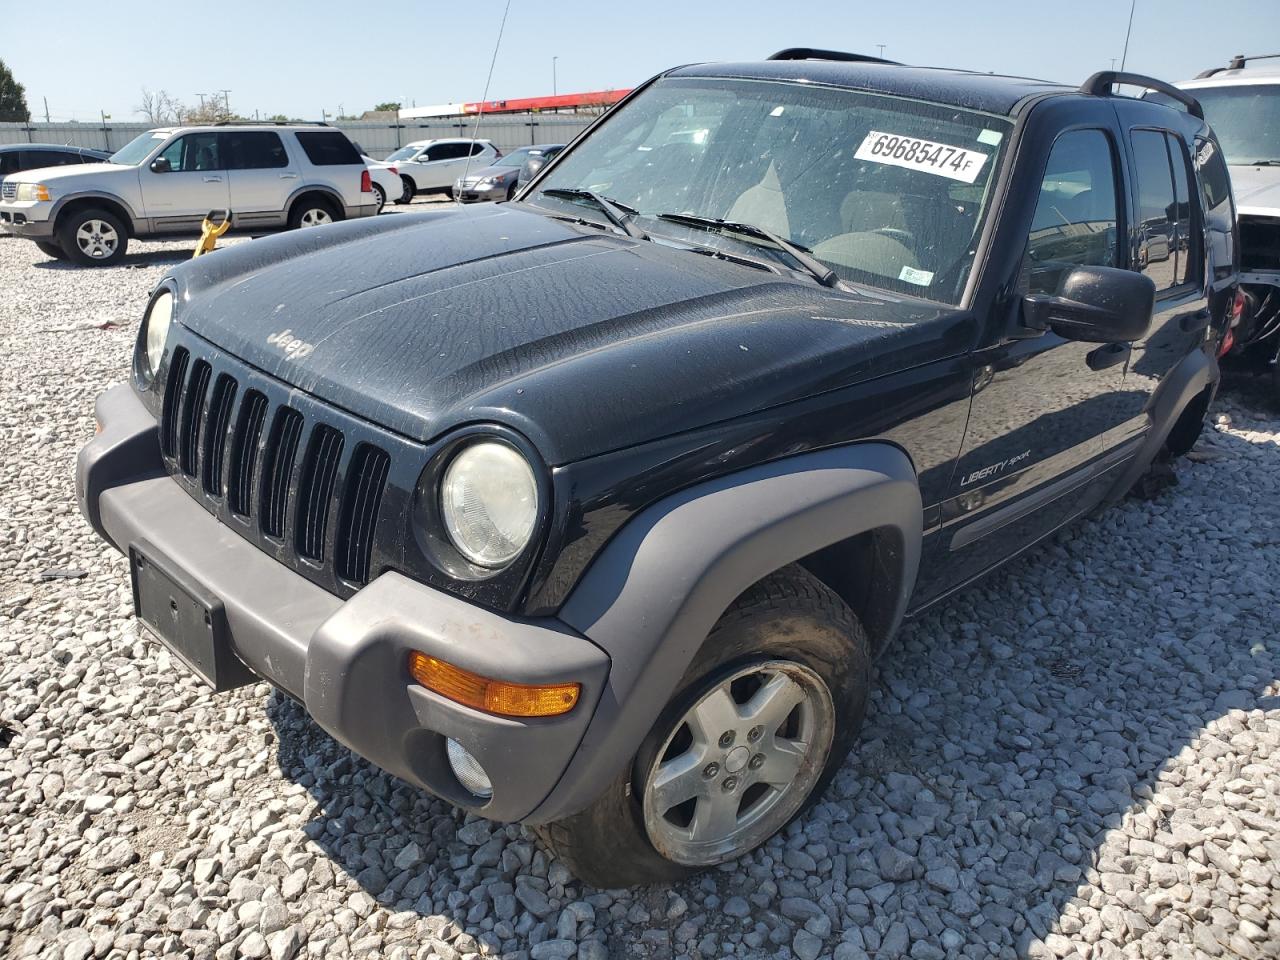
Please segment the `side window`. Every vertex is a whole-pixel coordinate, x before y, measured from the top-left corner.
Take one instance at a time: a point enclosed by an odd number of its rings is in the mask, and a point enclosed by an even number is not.
[[[218,134],[210,132],[185,135],[177,139],[164,149],[160,155],[169,161],[171,171],[179,172],[207,171],[224,169],[219,153]]]
[[[78,163],[79,159],[78,155],[66,152],[46,150],[28,150],[23,152],[23,166],[30,169],[57,166]]]
[[[1055,143],[1047,161],[1027,246],[1024,268],[1029,293],[1056,294],[1062,278],[1072,267],[1080,265],[1117,266],[1117,211],[1114,152],[1108,135],[1100,130],[1077,130],[1063,134]]]
[[[296,132],[296,137],[311,163],[316,166],[363,165],[359,155],[349,139],[341,131],[333,130],[317,130]]]
[[[478,142],[476,142],[471,145],[469,156],[476,156],[484,152],[486,145]]]
[[[435,145],[429,148],[425,160],[430,161],[435,161],[459,159],[467,156],[469,147],[467,143],[444,143]]]
[[[1178,285],[1200,280],[1198,265],[1201,261],[1196,233],[1193,226],[1186,148],[1182,140],[1175,135],[1166,134],[1166,144],[1169,150],[1173,174],[1175,194],[1174,225],[1174,284]]]
[[[1176,285],[1177,205],[1169,154],[1165,134],[1151,130],[1133,130],[1131,137],[1137,176],[1137,190],[1138,268],[1155,283],[1157,294]]]
[[[259,169],[280,168],[288,166],[288,157],[283,143],[277,133],[266,131],[239,131],[222,134],[224,153],[228,169]]]
[[[1200,183],[1202,195],[1206,210],[1216,214],[1231,199],[1229,175],[1221,150],[1213,140],[1197,139],[1194,160]]]
[[[0,153],[0,176],[6,175],[17,171],[19,154],[18,151],[6,151]]]

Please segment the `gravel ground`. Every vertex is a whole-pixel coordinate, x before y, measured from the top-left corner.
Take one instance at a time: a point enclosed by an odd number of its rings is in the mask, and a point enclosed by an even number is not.
[[[688,956],[900,957],[1280,957],[1280,670],[1275,593],[1280,571],[1280,417],[1234,392],[1222,398],[1201,447],[1177,468],[1178,485],[1151,502],[1131,502],[1075,527],[908,629],[880,666],[865,736],[821,804],[750,859],[674,887],[612,892],[582,887],[520,828],[475,821],[381,773],[319,732],[298,706],[261,685],[218,697],[207,692],[133,622],[125,561],[92,536],[73,505],[74,452],[92,433],[93,396],[124,375],[146,291],[191,244],[138,244],[123,268],[82,272],[46,260],[27,242],[0,236],[0,769],[0,956],[269,957],[322,956],[455,957],[486,953],[540,960]]]

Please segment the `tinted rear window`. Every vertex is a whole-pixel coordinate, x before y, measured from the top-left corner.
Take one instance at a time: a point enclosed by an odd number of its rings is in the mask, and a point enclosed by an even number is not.
[[[316,166],[339,165],[363,165],[359,155],[349,139],[340,131],[304,131],[296,134],[298,140],[311,163]]]

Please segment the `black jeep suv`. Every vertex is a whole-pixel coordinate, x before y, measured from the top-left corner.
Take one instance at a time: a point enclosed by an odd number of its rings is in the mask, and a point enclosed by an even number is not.
[[[130,558],[138,618],[218,689],[263,677],[296,698],[330,734],[390,772],[489,819],[529,822],[584,880],[611,886],[662,878],[731,859],[761,844],[820,794],[858,737],[872,665],[901,623],[1095,507],[1124,495],[1155,459],[1185,452],[1195,441],[1218,381],[1216,356],[1237,292],[1229,186],[1206,192],[1197,157],[1219,158],[1195,100],[1152,79],[1105,72],[1078,89],[1025,79],[903,66],[848,54],[789,49],[765,62],[682,66],[645,83],[556,158],[510,203],[354,222],[244,244],[177,266],[154,292],[141,326],[131,381],[98,399],[99,434],[79,454],[78,497],[89,523]],[[1178,108],[1112,95],[1117,82],[1167,89]]]

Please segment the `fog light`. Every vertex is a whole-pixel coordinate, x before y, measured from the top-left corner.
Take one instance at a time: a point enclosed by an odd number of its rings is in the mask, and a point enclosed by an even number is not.
[[[446,742],[447,756],[451,769],[462,786],[476,796],[486,799],[492,797],[492,785],[479,762],[455,740],[447,737]]]

